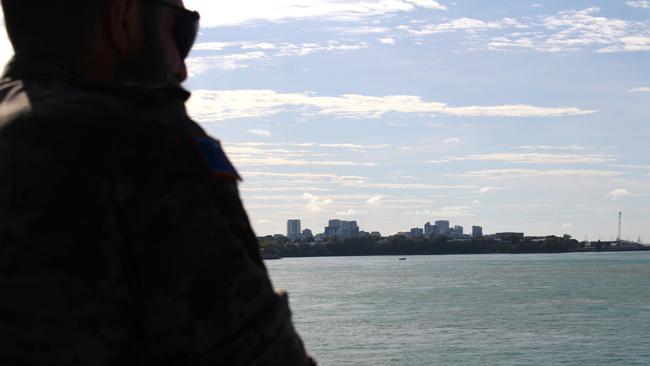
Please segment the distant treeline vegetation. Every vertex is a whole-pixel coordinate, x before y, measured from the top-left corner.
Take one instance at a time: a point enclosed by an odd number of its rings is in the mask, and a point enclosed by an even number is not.
[[[549,236],[542,240],[534,240],[527,238],[522,240],[516,238],[508,242],[504,242],[491,239],[474,239],[466,241],[455,241],[443,236],[427,238],[428,237],[408,238],[401,236],[394,236],[387,238],[368,237],[349,239],[341,239],[337,238],[322,242],[290,241],[286,237],[272,236],[258,237],[264,256],[295,257],[330,256],[414,255],[463,254],[516,253],[553,253],[579,251],[585,251],[585,245],[567,235],[562,237]]]

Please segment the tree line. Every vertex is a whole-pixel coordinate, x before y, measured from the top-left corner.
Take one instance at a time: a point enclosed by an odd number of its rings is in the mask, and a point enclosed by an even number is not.
[[[393,255],[401,256],[408,255],[474,254],[519,253],[555,253],[581,251],[585,250],[585,245],[567,235],[561,237],[549,236],[542,240],[522,239],[515,238],[510,241],[501,241],[484,238],[479,238],[463,241],[455,240],[442,236],[409,238],[401,236],[394,236],[386,238],[367,237],[348,239],[334,238],[324,242],[304,241],[291,241],[285,237],[277,236],[266,236],[258,238],[264,256],[274,257],[351,256]]]

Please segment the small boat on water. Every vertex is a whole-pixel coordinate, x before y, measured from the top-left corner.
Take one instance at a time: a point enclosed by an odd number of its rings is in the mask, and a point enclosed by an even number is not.
[[[407,258],[399,258],[400,261],[407,260]]]

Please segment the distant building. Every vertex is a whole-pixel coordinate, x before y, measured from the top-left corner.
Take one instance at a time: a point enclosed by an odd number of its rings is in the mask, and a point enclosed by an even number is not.
[[[412,228],[410,231],[410,237],[414,238],[415,237],[422,237],[424,234],[424,230],[421,228]]]
[[[483,228],[480,226],[473,226],[472,229],[472,237],[475,238],[479,238],[483,237]]]
[[[424,235],[428,236],[432,236],[437,235],[437,227],[429,222],[427,222],[424,226]]]
[[[329,225],[325,228],[324,233],[324,237],[328,239],[336,237],[346,239],[359,237],[359,228],[356,221],[330,220]]]
[[[440,220],[435,222],[435,225],[437,233],[436,234],[445,236],[449,236],[450,232],[450,225],[449,221],[445,220]]]
[[[296,219],[292,220],[288,220],[287,223],[287,237],[291,240],[297,240],[300,238],[301,234],[301,221]]]
[[[309,240],[314,238],[312,231],[309,229],[304,229],[301,234],[301,239],[304,240]]]
[[[447,236],[448,236],[454,239],[460,239],[464,237],[463,232],[464,234],[464,228],[461,226],[460,226],[457,225],[452,228],[450,228]]]

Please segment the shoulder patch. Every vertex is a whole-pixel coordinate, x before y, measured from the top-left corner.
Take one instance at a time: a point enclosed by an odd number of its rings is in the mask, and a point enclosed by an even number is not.
[[[235,180],[241,180],[241,178],[232,164],[227,157],[221,146],[220,142],[206,135],[191,136],[197,151],[213,177]]]

